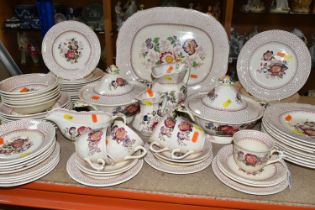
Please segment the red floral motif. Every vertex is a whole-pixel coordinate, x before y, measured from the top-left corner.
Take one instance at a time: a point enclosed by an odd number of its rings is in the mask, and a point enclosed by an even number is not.
[[[175,119],[171,117],[168,117],[164,122],[165,126],[168,128],[174,128],[174,127],[176,123]]]
[[[263,60],[268,61],[272,60],[273,56],[273,51],[271,51],[267,50],[263,55]]]
[[[237,128],[227,125],[221,125],[218,127],[218,131],[221,131],[223,134],[228,135],[232,135],[238,131],[239,131],[239,128]]]
[[[140,110],[140,106],[139,103],[135,103],[133,104],[132,104],[126,107],[123,112],[125,114],[128,116],[131,116],[135,114]]]
[[[282,76],[287,68],[286,66],[280,63],[275,63],[270,65],[268,70],[272,76]]]
[[[122,86],[126,85],[127,82],[125,82],[127,81],[122,78],[117,78],[116,81],[117,86]]]
[[[250,153],[246,154],[244,158],[245,162],[246,165],[255,166],[257,164],[258,160],[257,156],[252,154],[248,154]]]
[[[182,131],[192,131],[192,124],[186,121],[182,121],[178,126],[181,132]]]
[[[117,128],[115,131],[114,136],[115,134],[115,138],[118,142],[123,141],[124,141],[127,136],[127,133],[125,129],[123,128]]]
[[[103,132],[99,130],[100,131],[97,131],[89,133],[89,141],[96,142],[96,141],[100,141],[102,136]]]
[[[82,135],[84,133],[91,131],[91,128],[90,127],[82,126],[77,129],[78,135]]]

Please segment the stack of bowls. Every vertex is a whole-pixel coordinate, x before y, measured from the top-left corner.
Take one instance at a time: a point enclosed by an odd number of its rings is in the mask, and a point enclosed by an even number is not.
[[[26,114],[31,114],[43,111],[48,109],[54,105],[60,96],[60,90],[57,78],[52,75],[48,74],[26,74],[12,77],[2,81],[0,84],[0,92],[3,103],[8,107],[14,109],[17,113]]]
[[[34,115],[45,112],[58,104],[66,106],[66,101],[68,100],[66,96],[61,96],[59,84],[57,78],[51,74],[33,73],[35,74],[27,74],[11,77],[0,82],[0,94],[2,103],[0,105],[0,112],[1,118],[10,119],[14,115],[20,115],[21,118],[24,118],[25,116]],[[58,100],[62,99],[62,101]]]

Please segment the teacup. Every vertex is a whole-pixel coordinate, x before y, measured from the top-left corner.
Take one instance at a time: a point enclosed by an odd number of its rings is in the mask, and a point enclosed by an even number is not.
[[[241,130],[234,134],[233,139],[234,144],[233,151],[233,156],[236,163],[240,169],[248,173],[255,173],[260,171],[267,165],[280,161],[284,157],[284,153],[274,148],[274,143],[272,137],[265,133],[259,131],[253,130]]]
[[[123,122],[121,121],[115,121],[111,127],[111,130],[109,134],[108,132],[106,144],[107,144],[107,154],[108,156],[112,161],[114,163],[131,159],[137,159],[141,158],[145,156],[147,152],[145,148],[143,147],[144,143],[144,141],[130,128]]]
[[[206,140],[209,140],[213,137],[207,134],[206,134],[202,128],[196,124],[192,123],[188,120],[182,117],[178,117],[174,118],[170,116],[165,116],[160,122],[154,130],[152,135],[149,140],[151,142],[150,146],[150,150],[153,152],[158,153],[166,151],[170,151],[172,159],[182,159],[192,154],[197,153],[203,150],[204,146]]]
[[[94,169],[100,171],[98,170],[103,170],[105,166],[107,158],[107,151],[106,140],[107,128],[103,128],[103,129],[96,130],[92,130],[81,135],[75,143],[75,149],[76,153],[80,158],[84,160]]]

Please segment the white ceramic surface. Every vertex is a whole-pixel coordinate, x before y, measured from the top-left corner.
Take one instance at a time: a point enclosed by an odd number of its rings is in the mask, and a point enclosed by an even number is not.
[[[75,152],[69,159],[67,163],[67,167],[66,169],[69,176],[76,181],[84,185],[96,187],[107,187],[117,185],[121,183],[125,182],[131,179],[139,173],[143,165],[144,161],[140,159],[134,167],[124,173],[118,175],[111,178],[103,179],[94,179],[81,172],[77,166],[75,160]]]
[[[83,23],[76,21],[64,21],[55,25],[48,31],[43,39],[42,46],[42,53],[43,59],[48,69],[59,77],[71,80],[80,79],[91,73],[97,65],[100,59],[101,49],[99,40],[97,36],[91,28]]]
[[[278,30],[270,30],[258,34],[245,43],[238,56],[237,71],[240,82],[247,91],[259,99],[266,101],[280,100],[288,97],[296,93],[306,82],[310,73],[311,67],[311,57],[307,47],[306,46],[303,41],[293,34],[286,31]]]
[[[117,40],[117,65],[121,70],[123,74],[135,80],[140,79],[151,80],[151,72],[152,68],[161,63],[170,63],[174,61],[176,56],[177,61],[187,64],[191,69],[191,75],[188,84],[188,95],[201,90],[205,86],[213,85],[217,79],[225,74],[227,70],[228,57],[229,51],[227,35],[221,24],[213,17],[198,11],[172,7],[158,7],[142,11],[139,11],[125,21],[119,32]]]

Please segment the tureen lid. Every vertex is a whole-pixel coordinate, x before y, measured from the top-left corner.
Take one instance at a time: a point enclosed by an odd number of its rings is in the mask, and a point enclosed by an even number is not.
[[[137,100],[142,101],[149,101],[155,103],[155,102],[159,102],[160,98],[160,94],[158,92],[154,91],[150,88],[146,88],[146,90],[140,93],[136,98]]]
[[[119,69],[114,65],[112,65],[106,69],[106,74],[102,77],[100,81],[98,81],[94,87],[94,90],[97,94],[102,95],[106,95],[110,96],[121,95],[125,94],[131,91],[133,87],[132,86],[131,84],[127,82],[127,81],[123,76],[119,75]]]
[[[240,94],[237,89],[233,86],[233,82],[231,81],[229,76],[225,76],[222,80],[219,81],[219,85],[202,97],[202,103],[206,106],[213,109],[231,111],[238,111],[243,109],[246,108],[247,104],[245,100],[242,100],[242,98]]]
[[[207,93],[201,93],[196,96],[191,95],[187,101],[188,109],[193,112],[194,115],[203,119],[216,122],[235,124],[243,123],[253,121],[258,119],[262,116],[264,108],[257,102],[251,99],[244,97],[242,97],[238,90],[234,87],[229,77],[225,77],[219,84],[218,86]]]

